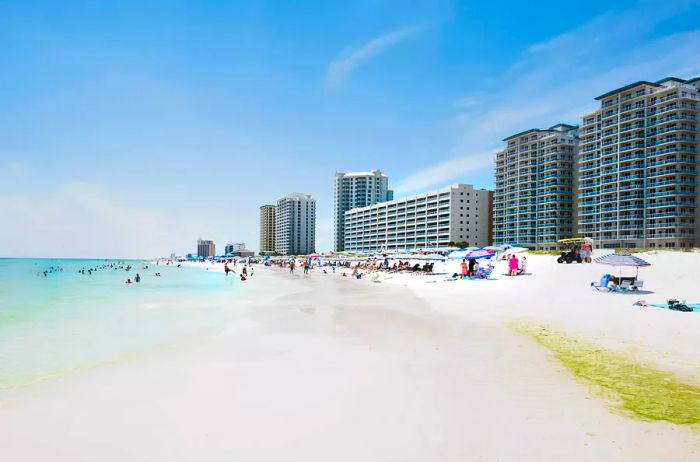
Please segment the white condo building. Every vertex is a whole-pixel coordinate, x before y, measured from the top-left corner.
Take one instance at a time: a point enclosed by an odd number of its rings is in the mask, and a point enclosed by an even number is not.
[[[344,228],[345,212],[354,208],[364,207],[393,199],[393,193],[388,188],[388,177],[379,170],[374,170],[367,172],[336,172],[335,177],[334,218],[334,248],[336,252],[344,250]]]
[[[597,97],[601,107],[593,113],[584,115],[580,131],[580,148],[578,204],[578,234],[593,237],[597,246],[606,248],[625,247],[662,247],[666,248],[698,246],[700,217],[698,206],[698,119],[700,99],[700,78],[686,80],[675,78],[667,78],[656,82],[640,81],[614,90]]]
[[[495,245],[514,244],[538,250],[556,250],[557,240],[573,237],[575,230],[575,167],[578,156],[578,127],[560,123],[547,129],[531,129],[511,136],[503,140],[506,144],[505,148],[496,154],[495,171],[494,218],[493,232]]]
[[[275,211],[275,238],[274,251],[283,255],[305,255],[315,252],[315,231],[316,203],[312,196],[300,193],[291,193],[279,199]]]
[[[464,184],[455,184],[441,189],[405,198],[393,200],[350,210],[345,213],[344,239],[346,252],[368,253],[380,251],[402,251],[406,249],[445,247],[451,242],[460,242],[465,241],[471,246],[488,246],[491,242],[491,212],[493,196],[492,192]]]

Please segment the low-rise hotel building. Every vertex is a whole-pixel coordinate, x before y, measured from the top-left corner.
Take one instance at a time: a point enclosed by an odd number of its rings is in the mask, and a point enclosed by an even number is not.
[[[494,244],[513,244],[538,250],[554,250],[558,240],[571,237],[575,231],[575,208],[574,203],[575,169],[578,153],[578,127],[565,124],[559,124],[546,129],[531,129],[511,136],[503,140],[506,144],[505,148],[496,154],[495,171],[494,216]]]
[[[685,80],[676,78],[667,78],[656,82],[639,81],[599,96],[600,108],[592,113],[584,115],[580,133],[580,148],[578,204],[578,233],[593,238],[597,246],[605,248],[629,247],[683,248],[699,245],[698,214],[698,112],[700,79]]]
[[[349,210],[345,213],[344,238],[346,251],[360,253],[370,253],[380,251],[402,251],[406,249],[445,247],[451,242],[466,242],[471,246],[486,246],[490,244],[491,234],[491,210],[493,197],[492,191],[477,189],[470,185],[456,184],[441,189],[413,196]]]

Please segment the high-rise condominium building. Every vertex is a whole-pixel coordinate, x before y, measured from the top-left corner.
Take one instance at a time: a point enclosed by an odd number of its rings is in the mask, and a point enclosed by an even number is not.
[[[303,255],[315,252],[315,200],[312,196],[300,193],[292,193],[279,199],[276,206],[275,223],[275,240],[274,251],[283,255]]]
[[[200,238],[197,241],[197,256],[201,258],[206,258],[215,256],[215,243],[211,240],[204,240]]]
[[[656,82],[639,81],[596,97],[601,107],[593,113],[584,115],[580,133],[579,233],[594,238],[597,246],[605,248],[626,247],[689,247],[698,244],[698,154],[698,113],[700,78],[688,80],[668,78]]]
[[[497,245],[509,243],[539,250],[555,249],[557,240],[571,236],[575,233],[574,175],[578,152],[578,138],[577,127],[565,124],[559,124],[546,129],[530,129],[504,139],[506,147],[496,154],[495,171],[496,188],[494,195],[494,241]]]
[[[344,251],[344,226],[345,212],[354,208],[363,207],[393,199],[393,193],[388,188],[388,177],[379,170],[373,170],[368,172],[354,172],[350,173],[336,172],[335,181],[334,250],[339,251]]]
[[[270,254],[275,252],[275,221],[276,205],[264,205],[260,207],[260,254]]]
[[[372,252],[448,246],[450,242],[466,242],[472,246],[485,246],[490,244],[491,232],[491,211],[493,196],[491,191],[474,188],[470,185],[456,184],[437,190],[401,199],[393,200],[351,210],[345,213],[344,239],[346,251],[365,253]]]

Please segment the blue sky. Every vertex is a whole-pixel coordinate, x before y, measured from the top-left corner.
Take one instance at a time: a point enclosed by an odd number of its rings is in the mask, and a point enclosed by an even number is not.
[[[399,196],[459,181],[492,188],[492,157],[502,138],[517,131],[561,122],[578,123],[581,114],[595,107],[594,96],[633,81],[700,75],[700,1],[642,1],[530,2],[372,1],[343,2],[129,1],[22,1],[0,1],[0,252],[0,256],[43,256],[146,257],[194,251],[196,237],[212,238],[219,244],[242,240],[258,248],[258,207],[294,190],[315,195],[318,203],[318,251],[332,247],[332,188],[334,171],[382,168]]]

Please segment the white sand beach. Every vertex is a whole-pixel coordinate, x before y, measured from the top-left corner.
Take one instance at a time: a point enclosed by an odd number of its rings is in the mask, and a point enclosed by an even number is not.
[[[278,461],[469,461],[474,460],[679,461],[700,459],[700,432],[686,426],[628,418],[613,410],[610,400],[566,369],[549,350],[504,324],[522,317],[639,357],[675,374],[685,382],[700,386],[700,314],[631,306],[636,299],[662,303],[669,297],[700,303],[700,253],[661,252],[641,255],[653,265],[639,271],[647,294],[615,294],[592,292],[588,284],[611,270],[598,264],[558,265],[551,256],[528,256],[530,276],[505,277],[505,263],[498,263],[493,280],[444,282],[444,276],[382,275],[380,284],[313,270],[309,278],[257,265],[254,277],[242,284],[231,301],[230,318],[220,330],[118,363],[75,374],[16,392],[0,405],[0,455],[7,461]]]

